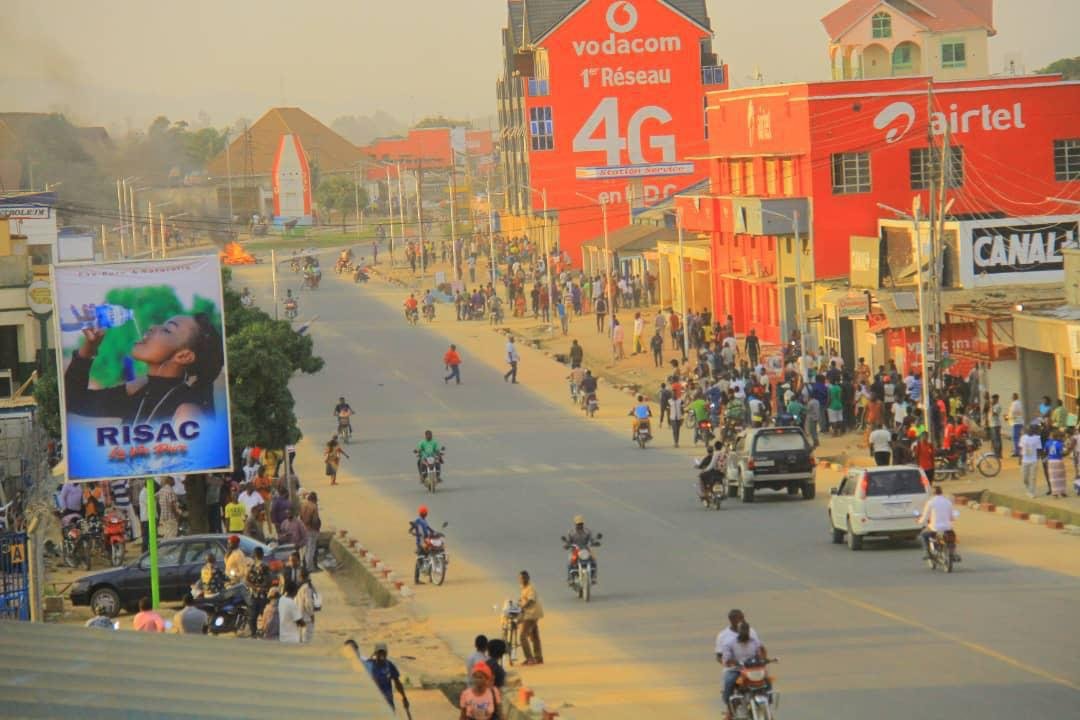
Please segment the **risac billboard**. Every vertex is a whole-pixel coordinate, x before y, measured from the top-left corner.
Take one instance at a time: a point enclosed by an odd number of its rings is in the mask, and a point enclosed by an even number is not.
[[[61,411],[69,480],[76,481],[227,470],[231,468],[231,443],[220,268],[216,255],[207,257],[100,265],[54,266],[55,316],[62,354]]]
[[[705,154],[705,141],[701,41],[709,37],[708,31],[661,0],[593,0],[580,6],[539,43],[547,52],[550,95],[526,97],[530,136],[524,139],[530,151],[530,185],[547,190],[550,206],[567,209],[584,205],[577,192],[615,204],[633,198],[637,205],[656,202],[704,177],[704,166],[688,158]],[[599,233],[599,216],[594,207],[588,215],[595,223],[560,210],[560,240],[576,247],[582,240]],[[535,140],[547,127],[553,137],[550,150]]]

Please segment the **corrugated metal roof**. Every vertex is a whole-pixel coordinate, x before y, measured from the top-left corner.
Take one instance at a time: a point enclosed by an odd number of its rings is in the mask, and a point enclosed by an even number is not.
[[[250,718],[257,720],[273,717],[338,718],[394,718],[386,702],[369,678],[353,670],[343,656],[327,655],[328,650],[276,642],[93,629],[69,625],[0,621],[0,699],[0,714],[9,717],[59,717],[87,719],[144,718]]]

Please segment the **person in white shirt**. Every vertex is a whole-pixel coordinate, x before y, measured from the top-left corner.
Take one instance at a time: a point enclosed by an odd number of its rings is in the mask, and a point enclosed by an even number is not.
[[[757,634],[746,622],[742,610],[734,609],[729,612],[729,626],[718,634],[715,645],[717,661],[725,666],[723,701],[726,709],[740,672],[735,665],[752,657],[767,657],[766,651]]]
[[[1038,427],[1034,424],[1020,438],[1018,443],[1021,456],[1021,468],[1024,485],[1029,497],[1034,498],[1036,494],[1037,471],[1039,464],[1039,453],[1043,446]]]
[[[279,642],[297,644],[301,643],[301,634],[304,623],[301,611],[297,604],[296,599],[298,588],[296,583],[291,580],[286,580],[284,588],[284,595],[278,600],[279,630]]]
[[[903,400],[894,403],[892,407],[894,425],[897,429],[902,426],[904,420],[907,416],[908,412],[908,402]]]
[[[947,530],[952,530],[953,510],[952,502],[942,494],[942,489],[939,485],[934,487],[934,496],[926,504],[919,519],[919,523],[927,527],[920,536],[924,551],[924,560],[929,559],[929,539],[939,533],[943,533]]]
[[[249,517],[254,508],[265,503],[262,497],[255,489],[252,484],[247,483],[238,497],[239,502],[246,508]]]
[[[517,368],[520,358],[512,336],[509,336],[506,346],[506,359],[511,368],[504,374],[504,381],[510,381],[515,384],[517,383]]]
[[[884,425],[879,423],[869,436],[868,441],[877,466],[886,466],[890,464],[891,456],[891,441],[892,437],[890,431],[886,429]]]
[[[1012,426],[1013,450],[1013,457],[1018,457],[1020,454],[1020,440],[1024,424],[1024,410],[1018,393],[1013,393],[1012,400],[1007,417]]]
[[[674,447],[678,449],[680,431],[683,420],[683,401],[681,397],[676,397],[672,394],[668,401],[669,411],[668,418],[670,427],[672,431]]]

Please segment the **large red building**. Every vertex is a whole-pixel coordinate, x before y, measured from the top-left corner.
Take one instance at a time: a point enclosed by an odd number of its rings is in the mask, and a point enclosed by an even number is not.
[[[924,217],[930,205],[929,186],[940,179],[938,157],[946,134],[950,146],[946,196],[952,203],[947,218],[956,231],[947,250],[955,287],[983,287],[993,283],[1060,282],[1061,264],[1053,246],[1030,252],[1024,234],[1056,227],[1055,243],[1068,242],[1066,223],[1075,228],[1076,207],[1047,198],[1080,198],[1080,83],[1061,81],[1060,75],[995,77],[979,80],[936,82],[920,77],[795,84],[708,93],[710,193],[699,197],[678,197],[685,227],[711,242],[713,309],[719,315],[732,314],[739,333],[754,328],[769,341],[780,341],[783,328],[794,327],[796,266],[805,281],[849,276],[852,238],[885,238],[884,224],[901,220],[881,204],[911,213],[914,196],[920,197]],[[802,252],[792,243],[796,216]]]
[[[657,202],[705,177],[705,164],[692,158],[704,155],[707,145],[704,117],[705,89],[726,86],[725,70],[712,51],[710,23],[703,0],[508,0],[508,26],[503,30],[504,68],[498,86],[502,183],[506,193],[504,207],[513,215],[540,214],[542,193],[546,192],[549,214],[558,226],[560,248],[579,264],[581,242],[602,232],[600,208],[581,195],[609,204],[609,230],[629,224],[629,204],[636,207]]]

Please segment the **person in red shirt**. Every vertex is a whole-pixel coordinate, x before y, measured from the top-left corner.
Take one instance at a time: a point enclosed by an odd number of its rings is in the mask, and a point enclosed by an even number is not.
[[[929,436],[927,432],[923,431],[913,448],[913,454],[918,465],[924,472],[928,480],[932,483],[934,479],[934,469],[935,465],[934,450],[932,445],[929,440]]]
[[[448,350],[444,355],[444,364],[449,373],[444,379],[444,383],[448,383],[450,379],[455,379],[457,384],[461,384],[461,380],[460,376],[459,367],[461,363],[461,359],[456,349],[456,345],[451,344]]]
[[[418,302],[414,294],[411,293],[409,297],[404,302],[405,313],[407,320],[415,313],[417,312]]]

